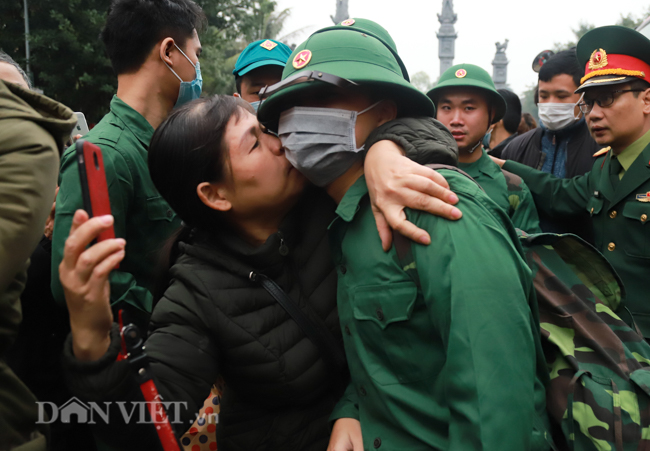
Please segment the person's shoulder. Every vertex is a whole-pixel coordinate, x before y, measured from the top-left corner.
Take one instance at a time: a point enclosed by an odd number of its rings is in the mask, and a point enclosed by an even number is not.
[[[513,138],[503,149],[501,153],[501,158],[504,159],[517,160],[517,159],[529,145],[532,141],[540,136],[542,132],[542,128],[536,128]]]

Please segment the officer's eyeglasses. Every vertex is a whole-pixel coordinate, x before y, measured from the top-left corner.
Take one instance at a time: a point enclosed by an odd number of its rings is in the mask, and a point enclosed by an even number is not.
[[[599,107],[604,108],[610,107],[614,102],[617,97],[617,94],[629,92],[640,92],[645,91],[640,89],[629,89],[625,90],[616,90],[605,93],[593,99],[584,98],[583,102],[579,103],[578,106],[580,110],[584,115],[589,114],[592,110],[595,103],[598,104]]]
[[[294,85],[303,83],[319,81],[323,82],[342,88],[358,85],[353,81],[330,74],[318,71],[313,71],[307,70],[295,74],[288,78],[270,86],[266,86],[261,89],[258,94],[260,101],[264,100],[273,94]]]

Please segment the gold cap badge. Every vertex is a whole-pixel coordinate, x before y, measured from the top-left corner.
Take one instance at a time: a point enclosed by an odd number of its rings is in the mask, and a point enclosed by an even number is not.
[[[308,50],[303,50],[296,55],[293,61],[293,67],[296,69],[300,69],[306,66],[310,61],[312,56],[312,52]]]
[[[340,25],[345,26],[350,26],[354,24],[355,22],[355,20],[353,19],[348,19],[343,21],[342,21]]]
[[[270,51],[274,49],[278,44],[270,40],[267,40],[262,43],[259,45],[263,48]]]
[[[458,69],[455,74],[456,78],[463,78],[467,75],[467,71],[464,69]]]
[[[589,70],[595,70],[600,69],[608,65],[608,61],[607,54],[605,50],[601,48],[599,48],[592,53],[589,62],[588,66]]]

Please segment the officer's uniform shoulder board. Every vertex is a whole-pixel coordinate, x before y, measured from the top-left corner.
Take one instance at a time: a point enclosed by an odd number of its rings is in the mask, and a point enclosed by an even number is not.
[[[598,157],[607,153],[611,150],[611,147],[609,146],[600,150],[593,154],[593,157]]]

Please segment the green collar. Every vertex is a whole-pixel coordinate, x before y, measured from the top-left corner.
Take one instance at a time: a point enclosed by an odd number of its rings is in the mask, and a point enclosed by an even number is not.
[[[336,209],[336,214],[342,219],[347,222],[351,222],[359,208],[360,201],[368,194],[368,190],[364,174],[357,179],[357,180],[347,191]]]
[[[481,149],[482,155],[478,160],[472,163],[458,163],[458,168],[469,174],[472,178],[477,179],[482,174],[494,179],[501,172],[499,167],[491,159],[485,150]]]
[[[623,169],[627,171],[631,165],[643,151],[650,143],[650,131],[649,131],[622,152],[617,157]]]
[[[110,105],[110,109],[113,114],[120,119],[133,135],[143,144],[145,148],[148,148],[152,137],[155,130],[147,120],[138,112],[115,95],[114,95]]]

